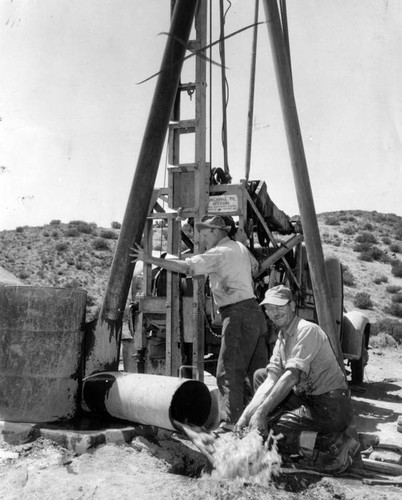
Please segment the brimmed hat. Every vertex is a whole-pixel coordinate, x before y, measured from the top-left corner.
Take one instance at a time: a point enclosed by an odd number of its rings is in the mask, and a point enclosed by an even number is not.
[[[280,306],[285,305],[289,302],[294,300],[291,290],[283,285],[279,285],[274,287],[267,290],[264,298],[260,305],[269,304]]]
[[[209,217],[202,221],[195,224],[197,230],[206,229],[220,229],[229,232],[231,228],[231,226],[226,225],[226,224],[222,217],[218,216],[211,216],[213,217]]]

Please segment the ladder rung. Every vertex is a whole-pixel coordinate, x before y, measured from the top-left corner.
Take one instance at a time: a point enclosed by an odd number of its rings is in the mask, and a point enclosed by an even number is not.
[[[181,133],[193,133],[195,132],[196,120],[192,119],[193,120],[187,120],[173,121],[169,123],[169,128],[172,130],[176,130],[180,132]]]
[[[183,83],[179,84],[179,86],[178,90],[183,91],[195,91],[196,89],[196,84],[192,82],[188,82],[190,83]]]
[[[181,172],[187,172],[199,168],[199,165],[196,163],[181,163],[178,165],[168,166],[168,169],[174,172],[174,171]]]

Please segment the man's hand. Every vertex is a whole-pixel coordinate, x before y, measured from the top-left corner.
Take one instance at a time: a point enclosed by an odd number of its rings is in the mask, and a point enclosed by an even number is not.
[[[243,413],[239,419],[235,426],[235,432],[239,432],[243,430],[244,428],[248,426],[250,418],[246,412],[243,412]]]
[[[145,252],[143,248],[138,244],[136,242],[135,247],[130,248],[131,252],[128,256],[132,257],[132,263],[137,263],[135,262],[141,261],[145,263],[149,262],[150,256],[149,254]]]
[[[268,421],[266,413],[259,407],[254,413],[250,419],[249,424],[250,429],[256,429],[264,436],[268,435]]]

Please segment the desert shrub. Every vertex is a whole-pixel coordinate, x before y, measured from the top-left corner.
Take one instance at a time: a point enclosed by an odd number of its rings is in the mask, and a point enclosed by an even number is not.
[[[48,231],[44,231],[43,234],[44,237],[49,237],[50,235]]]
[[[355,284],[355,279],[352,273],[348,267],[347,266],[343,266],[343,283],[345,286],[354,287],[356,283]]]
[[[401,261],[398,259],[392,263],[392,267],[391,272],[393,275],[394,276],[400,278],[402,277],[402,261]]]
[[[391,299],[393,303],[402,303],[402,295],[401,293],[397,293],[393,295],[392,294],[392,299]]]
[[[18,277],[22,280],[23,280],[27,279],[30,275],[30,273],[26,270],[24,269],[19,272]]]
[[[96,250],[109,250],[109,245],[107,241],[103,238],[99,237],[97,237],[92,243],[93,248]]]
[[[354,222],[356,221],[356,217],[354,217],[353,215],[348,217],[349,222]]]
[[[368,251],[372,248],[372,244],[368,243],[359,243],[354,245],[353,250],[355,252],[364,252]]]
[[[106,239],[117,239],[118,237],[117,233],[114,232],[116,231],[110,230],[101,230],[100,233],[100,237]]]
[[[50,221],[50,225],[54,226],[59,225],[61,224],[61,220],[57,220],[55,219]]]
[[[373,307],[373,303],[372,303],[370,295],[366,292],[358,292],[355,296],[353,300],[353,302],[354,306],[360,309],[372,309]]]
[[[63,252],[68,248],[68,244],[64,242],[62,242],[55,245],[55,248],[57,252]]]
[[[395,339],[390,335],[387,333],[382,332],[378,334],[378,335],[370,337],[370,346],[373,348],[393,348],[397,347],[397,343]]]
[[[395,237],[398,240],[402,240],[402,225],[400,225],[400,226],[396,228]]]
[[[65,236],[70,237],[78,237],[80,233],[79,232],[77,228],[73,226],[74,227],[68,227],[65,233]]]
[[[391,244],[392,240],[387,236],[385,236],[382,238],[382,242],[386,245],[387,245]]]
[[[375,336],[382,333],[390,335],[399,345],[402,340],[402,322],[392,319],[386,318],[388,319],[381,320],[372,324],[371,327],[371,336]]]
[[[361,253],[358,258],[363,261],[371,262],[374,261],[381,261],[385,262],[387,260],[387,256],[386,255],[381,249],[376,246],[372,246],[367,249],[361,250]],[[365,244],[361,244],[363,249]]]
[[[56,239],[60,236],[59,235],[58,231],[53,231],[51,234],[52,237]]]
[[[115,221],[114,220],[111,224],[112,229],[116,229],[117,230],[121,229],[121,224],[119,222]]]
[[[388,277],[384,275],[380,276],[378,276],[373,279],[373,281],[375,284],[379,284],[388,282]]]
[[[24,230],[25,229],[21,226],[17,226],[19,227],[16,227],[16,232],[18,233],[22,233]]]
[[[391,294],[398,293],[402,288],[401,286],[395,285],[390,285],[386,287],[386,291]]]
[[[391,303],[389,306],[384,309],[384,313],[385,312],[388,314],[395,316],[395,317],[402,318],[402,304],[398,303]]]
[[[374,227],[371,223],[368,222],[363,225],[363,229],[369,231],[373,231]]]
[[[358,259],[363,261],[366,262],[373,262],[373,257],[370,251],[362,251],[358,257]]]
[[[83,221],[78,221],[76,225],[75,226],[78,232],[81,233],[88,234],[92,234],[93,229],[90,224],[87,223]]]
[[[370,251],[371,254],[373,258],[373,260],[378,261],[382,261],[385,254],[384,253],[379,247],[375,246],[373,246]]]
[[[367,231],[364,231],[362,232],[356,236],[355,241],[358,243],[363,243],[376,244],[377,242],[377,240],[375,236],[371,233]]]
[[[339,231],[344,234],[348,235],[352,235],[356,233],[356,229],[355,226],[351,225],[346,225],[346,226],[341,228]]]
[[[340,225],[340,222],[338,217],[334,216],[327,216],[324,221],[325,224],[328,225],[334,226],[336,225]]]
[[[395,244],[390,244],[389,247],[390,251],[394,253],[401,253],[401,246],[399,244],[393,243]]]

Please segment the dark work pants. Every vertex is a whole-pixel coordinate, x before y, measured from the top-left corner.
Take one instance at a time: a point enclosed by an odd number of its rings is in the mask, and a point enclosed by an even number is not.
[[[292,392],[286,398],[269,417],[268,427],[273,430],[274,434],[282,434],[284,438],[278,441],[278,448],[281,453],[290,454],[297,454],[300,449],[300,434],[305,431],[312,431],[318,433],[316,444],[317,449],[325,451],[332,440],[338,433],[343,431],[351,424],[353,417],[353,409],[348,389],[339,389],[317,396],[297,395]],[[254,389],[256,390],[266,378],[268,372],[264,369],[256,372],[254,379]]]
[[[226,412],[226,422],[235,424],[243,412],[243,405],[245,380],[248,376],[252,388],[254,371],[267,365],[268,359],[265,337],[267,326],[264,314],[255,299],[248,299],[229,306],[223,307],[220,311],[222,319],[222,336],[217,368],[217,383],[222,402]]]

